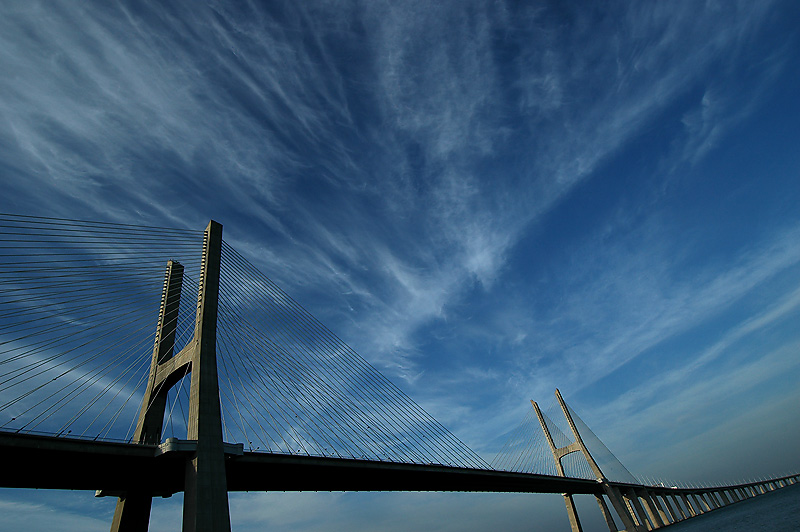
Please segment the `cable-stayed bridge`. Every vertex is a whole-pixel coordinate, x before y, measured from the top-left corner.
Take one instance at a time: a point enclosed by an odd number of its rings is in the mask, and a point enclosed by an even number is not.
[[[3,487],[95,490],[98,495],[118,498],[112,530],[147,530],[152,497],[184,492],[183,530],[230,530],[227,492],[240,490],[453,491],[563,493],[572,530],[582,530],[572,495],[593,494],[610,530],[651,530],[797,481],[796,475],[733,486],[702,487],[646,485],[635,479],[556,393],[556,404],[543,413],[537,403],[491,465],[484,461],[222,240],[222,226],[212,221],[203,232],[94,222],[0,215],[0,442]]]

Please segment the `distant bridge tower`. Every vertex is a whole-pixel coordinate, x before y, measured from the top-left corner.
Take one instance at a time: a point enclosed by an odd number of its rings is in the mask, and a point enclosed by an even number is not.
[[[624,495],[619,488],[611,485],[588,450],[560,393],[557,388],[555,395],[573,435],[575,441],[567,446],[557,448],[539,406],[535,401],[531,401],[554,458],[559,476],[566,476],[561,460],[567,455],[576,452],[581,452],[588,463],[597,480],[602,486],[605,494],[611,502],[620,518],[625,530],[635,532],[649,530],[644,524],[644,512],[639,502],[639,496],[645,503],[648,515],[657,529],[664,524],[646,493]],[[563,493],[572,532],[583,532],[571,493]],[[594,495],[610,531],[617,531],[613,518],[605,501],[600,495]]]
[[[230,522],[216,355],[216,334],[222,237],[222,225],[212,220],[204,232],[201,273],[193,339],[175,356],[173,351],[183,276],[183,266],[173,260],[168,263],[156,336],[148,382],[134,436],[134,442],[155,445],[160,443],[166,402],[167,392],[185,376],[191,373],[187,441],[181,444],[193,450],[185,464],[183,532],[230,532]],[[127,492],[119,496],[111,528],[112,532],[138,532],[148,530],[153,492]]]

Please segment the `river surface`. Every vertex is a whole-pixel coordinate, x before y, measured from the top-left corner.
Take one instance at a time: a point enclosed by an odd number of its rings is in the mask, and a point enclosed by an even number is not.
[[[671,532],[699,532],[714,531],[737,532],[768,532],[800,531],[800,484],[795,484],[790,486],[730,505],[670,526],[665,529]]]

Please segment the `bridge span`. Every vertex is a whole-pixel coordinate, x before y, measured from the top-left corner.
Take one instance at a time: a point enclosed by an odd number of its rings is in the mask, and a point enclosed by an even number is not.
[[[606,501],[618,494],[628,511],[631,530],[653,530],[743,500],[796,483],[800,476],[793,475],[762,481],[710,488],[682,488],[590,480],[557,476],[448,466],[439,464],[415,464],[244,451],[242,444],[224,444],[227,491],[406,491],[537,493],[556,493],[568,496],[582,494],[595,496],[611,530],[618,530]],[[41,435],[0,432],[0,454],[5,458],[1,487],[96,491],[98,496],[124,496],[130,492],[146,492],[152,497],[168,497],[185,490],[185,466],[196,450],[196,442],[171,439],[160,445],[136,444]],[[576,512],[572,519],[574,530],[582,530]]]
[[[524,440],[509,446],[510,465],[490,466],[222,241],[222,225],[212,221],[201,235],[183,231],[97,223],[0,215],[0,276],[5,284],[0,300],[0,487],[87,490],[118,499],[111,532],[148,530],[152,498],[184,493],[183,531],[230,532],[228,491],[410,491],[562,493],[573,532],[583,530],[572,495],[593,495],[610,530],[652,530],[798,482],[798,474],[730,486],[676,487],[646,485],[633,478],[609,478],[584,440],[588,430],[556,391],[556,398],[568,427],[564,432],[532,402],[556,475],[519,467],[520,457],[531,452]],[[580,479],[565,467],[565,461],[581,462],[587,474]],[[196,270],[186,268],[196,253],[200,258]],[[187,296],[183,286],[195,287],[197,296]],[[160,305],[151,288],[161,285]],[[129,428],[114,437],[121,424]]]

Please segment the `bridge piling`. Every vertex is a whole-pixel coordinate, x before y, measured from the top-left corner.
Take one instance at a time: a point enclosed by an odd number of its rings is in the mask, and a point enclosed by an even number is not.
[[[656,493],[651,493],[651,500],[654,506],[658,516],[659,516],[663,526],[670,525],[670,519],[662,506]]]
[[[652,531],[653,527],[649,521],[646,513],[637,494],[633,488],[629,488],[626,495],[631,507],[640,527],[647,529]]]
[[[565,493],[562,495],[564,499],[572,532],[583,532],[583,531],[575,504],[571,494]]]
[[[595,497],[601,512],[608,527],[610,532],[618,532],[618,530],[612,516],[606,503],[602,495],[595,495]]]
[[[619,489],[606,483],[603,485],[603,489],[611,502],[621,521],[625,531],[637,531],[641,530],[628,501]]]
[[[668,513],[670,518],[670,522],[673,523],[680,521],[681,519],[676,512],[672,506],[670,499],[667,495],[661,495],[662,500],[665,507]]]
[[[664,524],[659,513],[657,511],[654,503],[650,496],[650,493],[646,490],[643,489],[638,491],[638,496],[642,502],[647,515],[653,529],[662,528]]]
[[[689,517],[686,512],[684,507],[679,499],[676,495],[671,495],[672,501],[675,507],[680,515],[680,520],[684,520]]]

